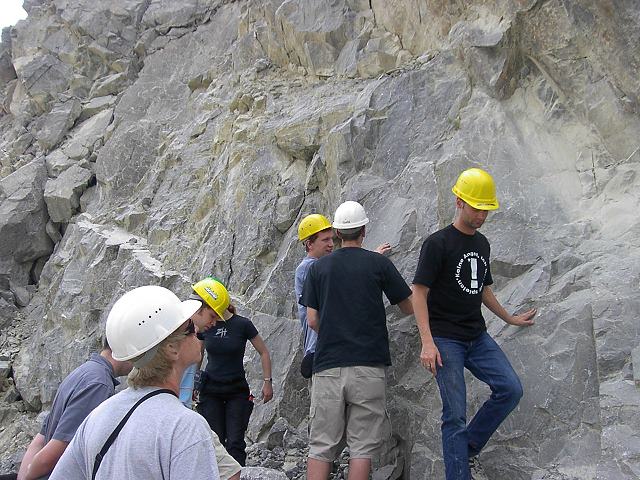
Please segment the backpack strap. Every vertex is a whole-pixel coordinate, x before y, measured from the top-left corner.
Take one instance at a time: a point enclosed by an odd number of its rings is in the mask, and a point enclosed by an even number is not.
[[[97,474],[97,472],[104,457],[107,452],[132,414],[138,406],[148,399],[159,394],[166,393],[176,396],[174,391],[167,389],[159,389],[149,393],[140,399],[133,405],[108,438],[100,451],[95,458],[91,480],[94,480]]]

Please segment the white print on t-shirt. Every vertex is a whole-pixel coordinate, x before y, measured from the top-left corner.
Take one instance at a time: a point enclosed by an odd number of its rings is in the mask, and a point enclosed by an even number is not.
[[[224,337],[225,337],[227,333],[227,329],[224,327],[223,327],[216,331],[215,336]]]
[[[467,252],[460,259],[456,268],[455,278],[461,289],[465,292],[472,295],[478,294],[482,290],[484,279],[487,269],[487,263],[485,259],[476,252]],[[461,279],[461,273],[462,267],[465,262],[469,262],[470,276],[468,280],[468,287],[466,282]],[[484,264],[484,274],[482,279],[478,279],[478,259]]]

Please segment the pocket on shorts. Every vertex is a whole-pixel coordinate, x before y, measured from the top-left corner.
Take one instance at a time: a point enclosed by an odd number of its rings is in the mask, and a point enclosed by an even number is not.
[[[326,377],[340,377],[341,369],[340,367],[334,367],[336,368],[332,368],[324,370],[323,370],[314,374],[314,376],[319,378]]]
[[[341,388],[340,384],[341,380],[341,368],[337,367],[321,371],[313,375],[311,400],[312,404],[317,404],[319,402],[329,400],[337,400],[341,398]]]
[[[354,375],[359,378],[386,378],[386,369],[383,367],[374,367],[362,366],[354,367]]]
[[[358,366],[353,368],[353,382],[350,386],[350,390],[353,401],[367,402],[380,402],[379,409],[382,410],[386,407],[385,402],[386,396],[385,392],[386,386],[386,371],[384,367],[376,367]],[[383,411],[379,411],[380,416]]]

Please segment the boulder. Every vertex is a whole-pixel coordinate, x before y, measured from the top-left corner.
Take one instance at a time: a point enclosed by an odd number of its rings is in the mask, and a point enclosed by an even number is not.
[[[53,222],[62,223],[68,222],[77,211],[80,206],[80,197],[87,188],[93,176],[92,172],[77,165],[74,165],[61,173],[57,178],[47,180],[45,188],[44,197],[50,217]]]
[[[17,78],[15,70],[11,61],[11,54],[9,49],[2,44],[0,47],[0,92],[11,81]]]
[[[89,118],[107,109],[113,108],[116,102],[117,97],[113,95],[105,95],[107,96],[93,98],[89,101],[82,105],[82,110],[78,121],[83,122]]]
[[[375,77],[379,75],[392,70],[396,68],[397,59],[402,47],[398,38],[388,33],[380,37],[371,38],[366,44],[363,50],[358,54],[357,65],[357,69],[359,76],[367,78]]]
[[[46,156],[45,160],[49,177],[56,178],[64,171],[76,163],[76,161],[70,158],[65,154],[61,148],[60,148],[53,151]]]
[[[122,72],[109,75],[99,79],[95,82],[89,94],[90,98],[95,98],[120,93],[129,82],[129,78],[125,72]]]
[[[66,143],[63,149],[71,158],[81,158],[93,152],[96,142],[103,139],[107,131],[107,128],[111,122],[113,117],[113,110],[103,110],[80,124],[69,134],[69,139]]]
[[[49,54],[43,55],[27,55],[22,57],[14,58],[13,63],[20,86],[39,110],[40,113],[47,111],[56,94],[63,92],[69,87],[72,76],[72,67],[68,64],[61,62],[56,56]]]
[[[81,106],[79,101],[75,99],[71,99],[61,104],[56,106],[47,114],[40,117],[36,122],[36,129],[34,135],[41,147],[47,151],[51,151],[64,137],[67,132],[74,124],[81,112]]]
[[[26,268],[27,272],[32,262],[39,258],[50,254],[53,246],[46,232],[46,224],[48,220],[48,216],[43,196],[44,187],[47,177],[46,167],[44,159],[38,159],[0,180],[0,236],[3,240],[0,244],[0,262],[3,266],[14,265],[4,272],[10,272],[16,268],[22,271]]]

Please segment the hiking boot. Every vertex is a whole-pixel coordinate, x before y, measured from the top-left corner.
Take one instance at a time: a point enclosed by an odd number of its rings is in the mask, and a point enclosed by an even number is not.
[[[469,462],[470,476],[471,480],[489,480],[485,473],[483,468],[477,456],[469,457]]]

